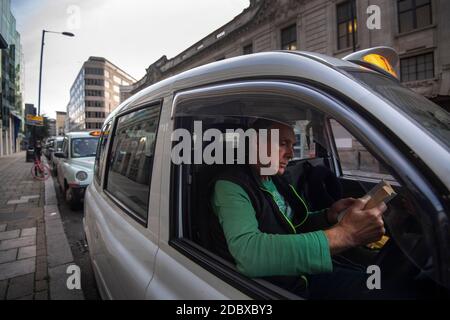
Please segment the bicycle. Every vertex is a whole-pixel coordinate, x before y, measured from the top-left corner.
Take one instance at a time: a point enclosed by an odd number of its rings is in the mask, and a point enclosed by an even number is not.
[[[42,163],[40,159],[36,156],[34,163],[34,164],[31,169],[31,174],[34,179],[42,181],[47,180],[51,175],[51,171],[49,167],[45,164]]]

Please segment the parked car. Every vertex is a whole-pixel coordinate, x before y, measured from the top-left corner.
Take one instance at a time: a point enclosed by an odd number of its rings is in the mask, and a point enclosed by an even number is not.
[[[93,267],[101,296],[105,299],[287,299],[299,297],[262,279],[252,279],[241,274],[233,263],[218,256],[211,244],[209,218],[213,214],[209,207],[211,181],[227,167],[219,163],[207,164],[203,161],[173,162],[172,149],[176,145],[173,134],[188,134],[193,146],[183,153],[188,158],[196,148],[205,151],[208,146],[202,132],[209,129],[221,138],[216,141],[229,142],[236,146],[246,142],[229,129],[247,128],[253,120],[263,118],[292,125],[299,141],[295,148],[295,155],[286,172],[294,183],[300,185],[307,169],[319,166],[327,167],[332,173],[331,181],[338,182],[342,197],[360,197],[382,180],[388,181],[398,195],[389,203],[385,221],[387,228],[387,243],[376,246],[355,248],[335,257],[344,263],[362,266],[379,265],[384,281],[412,284],[423,281],[423,294],[435,297],[437,293],[448,297],[450,285],[449,215],[450,165],[450,115],[440,107],[403,86],[396,78],[398,56],[391,48],[379,47],[355,53],[343,60],[316,53],[286,51],[261,53],[229,59],[196,68],[157,83],[138,93],[120,105],[104,122],[95,160],[94,179],[86,190],[84,226]],[[309,208],[320,208],[322,202],[309,199]],[[325,180],[321,192],[328,196],[329,186]]]
[[[71,208],[76,208],[83,201],[85,190],[92,180],[93,174],[93,169],[98,140],[98,132],[71,132],[64,135],[62,147],[62,152],[54,152],[54,157],[58,158],[57,165],[57,179],[61,189],[64,193],[66,202],[70,205]]]
[[[43,145],[43,156],[44,154],[48,161],[49,160],[51,159],[51,153],[54,151],[53,144],[56,138],[57,137],[51,137],[47,139]]]
[[[56,176],[57,172],[57,165],[59,160],[60,159],[56,157],[55,158],[54,153],[58,152],[62,152],[63,148],[62,150],[64,139],[64,137],[60,136],[61,137],[56,137],[51,147],[52,147],[52,149],[50,153],[50,158],[49,162],[52,169]]]

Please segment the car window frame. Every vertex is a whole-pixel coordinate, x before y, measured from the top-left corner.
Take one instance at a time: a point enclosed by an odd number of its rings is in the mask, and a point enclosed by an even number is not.
[[[105,169],[108,157],[110,143],[113,131],[113,119],[111,119],[102,126],[101,133],[98,144],[97,152],[95,160],[94,175],[94,182],[102,190],[104,189],[105,173]],[[99,153],[104,137],[103,133],[109,125],[109,133],[108,140],[104,148],[102,153],[106,153],[101,160],[101,153]],[[97,157],[99,157],[98,162],[99,166],[98,170],[100,170],[98,180],[97,179]]]
[[[309,101],[317,101],[321,103],[314,106],[320,111],[342,124],[353,136],[364,144],[369,152],[373,154],[381,164],[394,162],[398,164],[394,169],[401,175],[400,181],[408,181],[407,186],[417,194],[426,196],[420,199],[422,207],[430,209],[435,214],[442,212],[442,204],[433,192],[433,188],[428,180],[411,160],[401,153],[397,145],[404,143],[396,136],[398,144],[393,143],[392,138],[385,135],[382,124],[374,123],[373,118],[368,114],[361,112],[362,106],[338,94],[331,88],[326,88],[321,84],[302,79],[270,79],[256,80],[238,80],[234,82],[220,83],[178,92],[173,101],[171,116],[175,129],[177,109],[186,101],[209,96],[216,96],[239,91],[243,94],[248,94],[248,87],[257,86],[258,84],[267,85],[278,93],[293,94],[298,100],[302,97]],[[184,173],[172,164],[171,169],[171,191],[169,224],[169,244],[178,251],[205,269],[234,287],[255,298],[265,298],[280,297],[280,293],[272,290],[267,290],[252,279],[244,279],[234,270],[227,269],[214,254],[203,248],[199,248],[187,239],[179,238],[180,228],[183,224],[179,201],[181,196],[178,191],[179,187],[174,183],[175,179],[182,177]],[[340,171],[339,164],[333,153],[333,164],[336,173]],[[383,150],[383,159],[376,151]],[[438,219],[429,212],[430,218]],[[329,142],[335,148],[332,138]],[[328,135],[328,139],[333,136]]]
[[[64,155],[65,159],[68,159],[69,157],[68,147],[69,143],[69,138],[66,136],[65,135],[63,143],[62,152]]]
[[[109,191],[107,190],[108,174],[111,163],[112,149],[117,130],[119,118],[144,109],[148,109],[154,107],[159,109],[159,115],[155,135],[155,141],[158,141],[158,136],[159,126],[161,121],[163,100],[159,99],[159,100],[135,106],[130,107],[115,115],[112,121],[111,134],[108,144],[107,151],[107,155],[105,159],[105,164],[103,174],[103,178],[102,191],[112,202],[122,210],[122,212],[135,221],[144,228],[148,228],[148,222],[149,214],[153,172],[155,158],[152,159],[151,170],[151,174],[148,187],[149,191],[147,207],[147,215],[146,220],[142,218],[130,208],[116,197]],[[154,147],[156,151],[156,142]]]

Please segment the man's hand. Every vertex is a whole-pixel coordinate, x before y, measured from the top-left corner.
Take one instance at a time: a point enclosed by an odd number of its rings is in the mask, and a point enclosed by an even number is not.
[[[333,225],[337,223],[338,221],[338,216],[341,212],[355,204],[357,200],[353,198],[345,198],[347,199],[342,199],[336,202],[328,209],[327,214],[327,218],[329,223]]]
[[[331,254],[336,254],[347,249],[377,241],[385,234],[384,222],[382,218],[384,212],[387,208],[383,202],[378,206],[372,209],[366,210],[363,209],[367,203],[369,199],[359,199],[354,201],[353,205],[349,207],[346,213],[338,224],[332,228],[325,231],[329,242],[330,250]]]

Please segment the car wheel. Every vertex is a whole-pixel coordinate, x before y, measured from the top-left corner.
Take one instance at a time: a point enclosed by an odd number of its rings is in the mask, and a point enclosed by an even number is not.
[[[79,202],[72,188],[68,187],[65,190],[65,199],[70,208],[70,209],[75,210]]]

